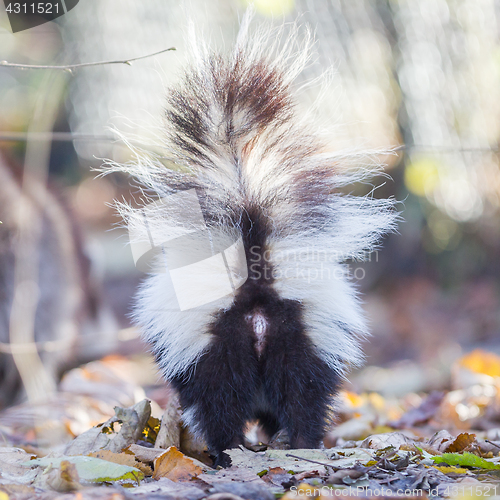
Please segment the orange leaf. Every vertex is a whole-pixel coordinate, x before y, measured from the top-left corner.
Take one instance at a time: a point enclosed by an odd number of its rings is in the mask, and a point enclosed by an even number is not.
[[[457,437],[444,451],[452,453],[454,452],[458,453],[462,452],[467,448],[474,442],[476,438],[475,434],[465,433],[460,433]]]
[[[480,349],[477,349],[459,359],[459,365],[460,365],[474,372],[488,375],[492,377],[500,377],[500,357],[492,353],[484,351]]]
[[[174,447],[169,447],[165,452],[154,460],[154,471],[153,478],[157,480],[158,479],[164,477],[177,482],[180,481],[188,481],[192,478],[203,472],[202,468],[194,464],[192,460],[180,452]]]

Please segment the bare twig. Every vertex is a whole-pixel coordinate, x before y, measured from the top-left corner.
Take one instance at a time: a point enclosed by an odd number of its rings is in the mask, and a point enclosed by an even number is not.
[[[494,442],[491,441],[487,439],[485,439],[485,443],[486,442],[500,449],[500,446]]]
[[[114,64],[131,64],[131,62],[155,56],[168,51],[176,50],[175,46],[157,52],[133,58],[129,58],[124,60],[116,60],[84,63],[65,65],[49,66],[51,65],[29,65],[14,63],[10,63],[6,61],[0,61],[0,66],[16,68],[24,70],[39,69],[44,69],[63,70],[71,72],[75,69],[79,69],[85,67]]]
[[[317,464],[325,467],[329,467],[336,471],[342,469],[341,467],[338,467],[328,464],[313,460],[298,456],[291,454],[286,454],[286,457],[297,458],[295,459],[303,460],[308,462]]]

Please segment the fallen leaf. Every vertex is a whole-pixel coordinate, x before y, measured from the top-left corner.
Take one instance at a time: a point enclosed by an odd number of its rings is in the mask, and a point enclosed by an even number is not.
[[[453,453],[445,453],[439,456],[433,457],[431,458],[437,463],[445,463],[449,465],[453,465],[473,467],[484,469],[491,469],[500,470],[500,465],[492,462],[473,454],[468,452],[464,452],[463,454]]]
[[[47,457],[36,459],[25,464],[30,466],[51,467],[60,467],[61,462],[67,461],[75,465],[80,480],[90,482],[99,482],[125,480],[129,480],[138,481],[143,479],[144,475],[139,469],[114,463],[104,460],[92,457],[84,456],[66,456],[56,458]]]
[[[449,466],[445,466],[435,465],[433,467],[441,472],[446,473],[444,474],[451,473],[464,474],[468,474],[471,472],[467,469],[458,467]]]
[[[151,407],[148,400],[144,400],[129,408],[123,408],[115,407],[115,416],[105,422],[94,427],[83,433],[72,441],[65,449],[65,455],[87,455],[95,451],[106,449],[115,452],[120,452],[128,446],[134,443],[140,439],[143,431],[149,419],[151,411]],[[122,425],[117,433],[114,428],[117,423]]]
[[[99,450],[88,455],[90,456],[111,462],[119,464],[137,468],[146,476],[151,476],[153,473],[152,468],[137,460],[133,454],[121,453],[116,453],[109,450]]]
[[[317,470],[312,470],[314,471],[306,471],[299,474],[295,475],[295,479],[298,481],[302,481],[304,479],[319,477],[323,474],[323,470],[321,473]]]
[[[38,472],[32,470],[26,463],[33,456],[20,449],[8,447],[0,447],[0,469],[2,478],[8,480],[18,483],[29,484],[33,481],[37,473]]]
[[[154,447],[166,449],[172,446],[179,448],[181,443],[181,416],[180,403],[177,395],[170,398],[169,403],[164,412],[161,419],[161,423],[159,427],[157,437],[154,443]]]
[[[187,457],[174,447],[170,447],[161,455],[154,460],[154,471],[153,478],[157,479],[165,477],[176,482],[181,481],[188,481],[204,471],[200,466],[194,464],[193,460]]]
[[[449,432],[445,430],[441,430],[433,435],[428,441],[428,445],[430,446],[439,452],[444,452],[448,447],[455,439]]]
[[[123,450],[126,453],[130,453],[136,457],[136,459],[144,463],[153,463],[156,458],[164,453],[165,453],[165,449],[155,448],[147,448],[147,447],[135,444],[132,444]]]
[[[455,440],[446,447],[445,451],[451,453],[464,451],[467,448],[476,440],[476,435],[469,433],[460,433]]]

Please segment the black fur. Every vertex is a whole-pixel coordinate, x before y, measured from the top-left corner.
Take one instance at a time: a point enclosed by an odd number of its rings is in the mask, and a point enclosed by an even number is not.
[[[330,402],[339,382],[339,376],[316,353],[315,348],[306,334],[302,314],[302,307],[299,302],[280,298],[271,286],[272,280],[272,269],[262,270],[269,265],[262,260],[252,269],[252,255],[263,255],[267,230],[266,218],[258,210],[250,208],[245,213],[242,223],[245,249],[253,248],[253,254],[248,256],[249,279],[239,290],[233,305],[229,310],[218,313],[209,331],[216,339],[194,367],[171,381],[179,392],[182,406],[187,409],[193,406],[197,408],[197,424],[217,462],[224,463],[222,451],[242,443],[245,423],[259,417],[267,432],[274,433],[280,429],[287,429],[292,447],[317,447],[321,442],[327,422]],[[257,311],[267,319],[264,348],[260,354],[257,349],[255,332],[246,318]]]

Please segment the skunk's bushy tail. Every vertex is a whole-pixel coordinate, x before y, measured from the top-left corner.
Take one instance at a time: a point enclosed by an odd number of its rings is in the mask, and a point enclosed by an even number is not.
[[[265,217],[265,257],[273,268],[273,286],[282,298],[300,301],[303,307],[307,332],[323,359],[340,374],[346,366],[359,363],[361,356],[357,337],[368,332],[355,292],[342,262],[350,258],[358,259],[376,246],[382,235],[394,229],[397,218],[392,200],[344,195],[339,191],[345,186],[360,180],[365,181],[379,169],[371,154],[332,152],[310,125],[298,116],[292,92],[293,82],[309,60],[311,37],[306,34],[298,44],[297,37],[288,38],[283,44],[278,32],[270,30],[249,34],[250,15],[246,15],[234,50],[225,58],[198,43],[193,45],[192,62],[179,85],[169,90],[165,113],[166,135],[162,149],[168,152],[166,160],[140,153],[135,162],[125,165],[108,164],[108,169],[129,172],[148,188],[152,199],[192,188],[196,189],[207,225],[242,231],[245,217],[256,212]],[[203,310],[197,316],[193,310],[188,319],[180,313],[160,312],[165,302],[163,281],[166,277],[157,275],[147,280],[140,293],[136,314],[148,340],[155,343],[159,361],[167,378],[178,375],[202,354],[211,339],[206,332],[213,315]],[[123,204],[118,207],[130,226],[138,225],[145,209],[149,219],[160,226],[167,220],[164,207],[153,203],[139,211]],[[231,298],[213,304],[213,311],[230,306]]]

